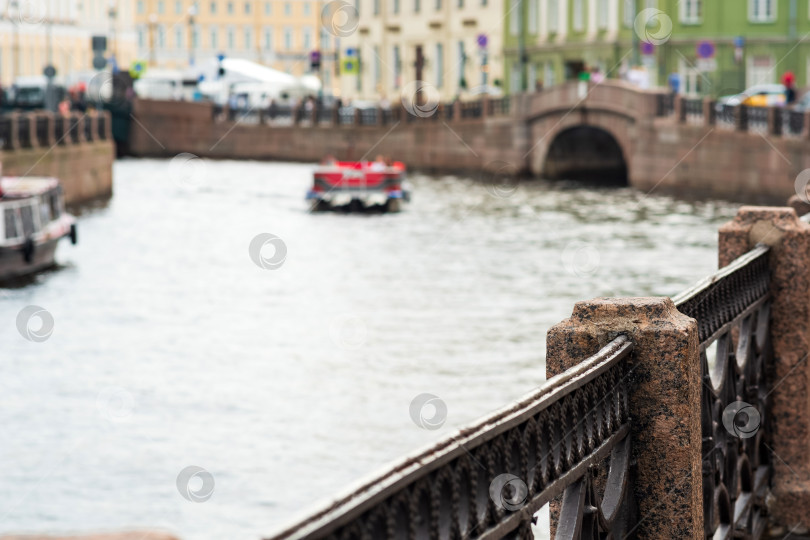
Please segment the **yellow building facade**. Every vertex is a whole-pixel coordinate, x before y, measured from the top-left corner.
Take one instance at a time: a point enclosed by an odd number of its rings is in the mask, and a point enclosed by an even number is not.
[[[322,75],[325,88],[334,85],[334,51],[337,45],[333,36],[323,31],[320,22],[321,0],[135,0],[135,22],[139,58],[151,66],[159,68],[184,69],[192,63],[209,62],[221,54],[229,58],[244,58],[298,76],[310,72],[310,54],[319,49],[322,53]]]
[[[93,56],[91,41],[93,36],[105,36],[108,40],[105,57],[115,56],[120,66],[128,66],[136,57],[136,36],[134,31],[132,2],[128,0],[52,0],[48,2],[32,2],[8,0],[0,15],[0,85],[9,86],[18,78],[43,75],[44,67],[50,63],[57,69],[57,80],[68,83],[91,76],[95,71],[92,64]]]

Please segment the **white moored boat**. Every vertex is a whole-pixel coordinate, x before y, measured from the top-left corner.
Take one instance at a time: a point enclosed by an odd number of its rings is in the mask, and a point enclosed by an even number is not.
[[[76,244],[76,227],[74,218],[65,212],[62,188],[58,180],[51,177],[0,177],[0,282],[32,273],[53,266],[56,248],[60,238],[69,237]]]

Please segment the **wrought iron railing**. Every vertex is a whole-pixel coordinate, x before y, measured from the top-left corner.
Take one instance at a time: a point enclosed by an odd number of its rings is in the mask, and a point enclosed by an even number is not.
[[[768,108],[766,107],[747,106],[743,105],[740,112],[744,113],[746,128],[749,132],[767,134],[768,132]]]
[[[759,246],[674,299],[678,310],[698,321],[702,381],[702,405],[701,409],[704,507],[704,525],[706,538],[761,538],[766,524],[765,497],[772,471],[767,444],[767,422],[760,428],[761,420],[766,417],[768,399],[766,368],[771,361],[768,246]]]
[[[681,102],[683,107],[682,112],[683,117],[682,119],[690,123],[703,123],[703,99],[685,99]]]
[[[781,131],[782,135],[792,137],[797,137],[803,134],[805,119],[805,115],[803,111],[798,111],[788,108],[778,108],[777,113],[779,118],[778,121],[781,126]]]
[[[657,96],[656,116],[661,117],[666,117],[672,115],[674,112],[674,102],[675,94],[671,93],[659,93]]]
[[[735,129],[737,122],[737,118],[740,110],[739,106],[735,106],[727,104],[720,104],[716,106],[716,123],[718,127],[728,129]]]
[[[562,495],[562,504],[556,530],[556,540],[580,538],[587,534],[602,537],[624,538],[635,525],[626,520],[628,506],[632,504],[632,487],[629,481],[630,452],[629,383],[627,360],[632,350],[632,342],[621,335],[596,354],[550,380],[526,398],[452,434],[426,450],[408,457],[363,483],[354,490],[275,535],[271,540],[292,539],[378,540],[406,538],[532,538],[532,516],[550,500]],[[609,465],[604,477],[596,481],[596,473],[609,457]]]

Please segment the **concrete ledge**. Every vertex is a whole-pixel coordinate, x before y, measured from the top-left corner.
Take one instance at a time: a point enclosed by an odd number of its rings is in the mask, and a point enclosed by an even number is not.
[[[78,535],[6,535],[0,536],[0,540],[180,540],[176,536],[166,533],[146,531],[129,531],[127,532],[117,532],[101,533]]]

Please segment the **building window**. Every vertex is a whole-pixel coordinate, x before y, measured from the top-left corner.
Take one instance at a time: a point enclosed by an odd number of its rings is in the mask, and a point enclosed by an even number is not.
[[[481,0],[481,6],[487,6],[488,4],[488,0]]]
[[[574,31],[580,32],[584,30],[584,11],[583,0],[574,0],[573,5],[573,27]]]
[[[144,0],[138,0],[137,5],[137,13],[140,14],[144,14],[145,10]]]
[[[198,27],[196,25],[191,29],[192,48],[196,49],[199,45],[199,34]]]
[[[393,77],[392,87],[396,89],[400,88],[401,62],[400,49],[398,45],[394,45],[392,49],[393,63],[394,68],[392,73]]]
[[[392,2],[392,11],[394,14],[398,14],[400,9],[400,4],[399,0],[391,0]]]
[[[458,2],[457,7],[459,8],[463,8],[464,6],[464,0],[457,0]]]
[[[519,32],[519,26],[521,17],[519,12],[520,8],[520,0],[510,0],[509,23],[509,31],[511,36],[517,36]]]
[[[539,17],[538,0],[528,0],[528,13],[527,17],[528,21],[528,32],[531,34],[537,34],[538,30]]]
[[[264,49],[269,51],[273,49],[272,44],[272,29],[268,28],[267,27],[264,31]]]
[[[557,31],[559,26],[559,0],[548,0],[548,25],[549,31],[553,33]]]
[[[210,30],[210,37],[209,35],[211,49],[215,49],[214,50],[218,48],[218,35],[217,28],[213,26]]]
[[[379,15],[380,11],[380,0],[373,0],[373,14],[375,15]]]
[[[598,26],[599,30],[604,30],[608,28],[608,24],[609,0],[598,0],[597,16]],[[682,4],[685,0],[682,0]]]
[[[749,0],[749,19],[753,22],[773,22],[776,18],[776,4],[775,0]]]
[[[229,27],[227,35],[228,45],[228,49],[233,50],[235,47],[235,33],[234,29],[230,28]]]
[[[143,27],[139,28],[137,33],[138,35],[138,45],[141,49],[145,48],[145,32],[143,28],[141,28]]]
[[[246,28],[244,31],[244,46],[246,50],[249,50],[253,48],[252,32],[250,28]]]
[[[374,51],[374,64],[373,62],[374,69],[373,73],[374,87],[376,91],[381,83],[381,74],[382,70],[379,46],[375,45],[373,49]]]
[[[165,48],[165,37],[166,31],[165,26],[159,24],[158,28],[157,37],[158,37],[157,42],[157,46],[161,48]]]
[[[292,50],[292,45],[293,37],[291,28],[285,28],[284,33],[284,50],[288,51]]]
[[[311,13],[311,11],[310,2],[306,1],[308,2],[304,2],[303,7],[303,11],[305,16],[309,16]]]
[[[302,29],[303,33],[303,49],[308,51],[311,47],[311,29],[307,27],[306,27]]]
[[[251,12],[251,3],[249,2],[245,2],[244,8],[245,12],[245,14],[248,14],[248,16]]]
[[[180,0],[176,0],[175,3],[175,14],[182,14],[182,3]]]
[[[437,42],[436,47],[436,63],[435,61],[436,71],[435,77],[436,83],[436,87],[440,89],[443,85],[444,71],[443,44]]]
[[[442,9],[442,0],[435,0],[435,7],[436,11],[438,11]]]
[[[625,27],[630,28],[634,27],[634,22],[636,14],[635,11],[635,0],[623,0],[623,23]]]
[[[701,22],[702,14],[702,0],[680,0],[680,18],[682,23],[692,24]]]
[[[158,14],[164,14],[165,12],[165,3],[163,0],[159,0],[157,3],[157,10]]]
[[[182,49],[184,46],[183,41],[183,37],[182,28],[178,26],[175,26],[175,45],[177,49]]]
[[[550,61],[545,64],[544,73],[544,86],[547,87],[555,85],[555,75],[553,62]]]
[[[230,14],[234,14],[234,3],[232,2],[228,2],[227,5],[227,13]]]
[[[419,0],[414,0],[414,11],[415,13],[419,13],[421,9],[421,1]]]
[[[212,14],[216,14],[217,12],[217,6],[216,2],[212,1],[210,4],[210,13]]]
[[[269,2],[265,2],[264,5],[264,14],[269,16],[270,14],[271,16],[272,10],[271,3]]]

